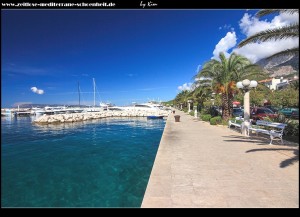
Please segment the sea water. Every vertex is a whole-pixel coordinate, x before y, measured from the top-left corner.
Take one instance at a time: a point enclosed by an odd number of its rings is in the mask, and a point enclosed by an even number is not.
[[[165,124],[165,120],[148,120],[144,118],[108,118],[82,122],[54,125],[36,125],[31,123],[33,119],[28,117],[9,118],[1,118],[1,199],[2,207],[140,207],[150,175]]]

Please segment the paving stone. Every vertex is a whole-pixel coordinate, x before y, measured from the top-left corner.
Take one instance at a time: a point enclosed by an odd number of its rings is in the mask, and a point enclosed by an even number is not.
[[[173,113],[168,117],[166,125],[161,141],[141,207],[180,207],[223,208],[228,207],[233,208],[250,207],[254,208],[287,207],[299,207],[299,145],[285,143],[285,145],[277,144],[270,146],[268,138],[252,136],[246,137],[235,131],[223,126],[213,126],[206,122],[200,121],[195,121],[193,117],[177,110],[176,114],[181,115],[181,121],[175,123]]]

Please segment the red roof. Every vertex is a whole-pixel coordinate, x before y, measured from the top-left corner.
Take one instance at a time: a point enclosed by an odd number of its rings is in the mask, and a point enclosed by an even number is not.
[[[272,81],[272,78],[268,79],[266,79],[264,80],[258,81],[258,83],[266,83],[264,82]]]

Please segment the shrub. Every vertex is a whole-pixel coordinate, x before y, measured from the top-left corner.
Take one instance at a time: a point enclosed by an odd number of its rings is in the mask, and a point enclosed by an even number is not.
[[[222,120],[221,124],[225,126],[228,125],[228,121],[222,119]]]
[[[205,114],[207,115],[202,115],[201,118],[201,120],[205,121],[209,121],[211,119],[211,115],[209,114]]]
[[[230,121],[233,122],[237,123],[238,124],[242,124],[243,121],[241,120],[236,120],[236,118],[231,118]]]
[[[200,112],[201,115],[205,115],[210,114],[210,109],[206,107],[204,107]]]
[[[286,128],[285,127],[284,132],[286,135],[295,136],[299,136],[299,123],[298,123],[294,121],[290,121],[289,123],[288,121]]]
[[[194,111],[191,111],[189,114],[192,116],[194,116]]]
[[[222,122],[222,118],[219,116],[217,116],[210,119],[210,124],[212,125],[216,125],[221,123]]]
[[[279,114],[278,116],[273,118],[269,117],[268,116],[263,118],[263,120],[271,122],[284,123],[288,122],[288,120],[283,114]]]
[[[293,136],[299,136],[299,122],[291,119],[286,118],[284,115],[279,115],[278,117],[274,118],[265,117],[263,120],[273,122],[275,122],[287,124],[287,125],[284,130],[284,135]],[[272,129],[271,127],[270,129]]]

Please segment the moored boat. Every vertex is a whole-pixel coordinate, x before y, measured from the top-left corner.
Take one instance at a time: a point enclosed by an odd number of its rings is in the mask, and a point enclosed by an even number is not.
[[[146,119],[162,119],[165,117],[162,115],[151,115],[146,117],[148,118]]]
[[[1,116],[11,116],[12,114],[11,110],[9,109],[1,109]]]

